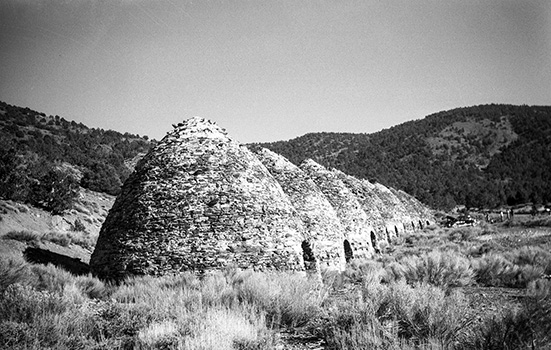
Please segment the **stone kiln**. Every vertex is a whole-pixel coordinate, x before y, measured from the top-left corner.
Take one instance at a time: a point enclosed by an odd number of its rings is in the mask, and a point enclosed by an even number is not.
[[[259,270],[297,270],[327,268],[343,270],[345,261],[378,253],[381,241],[388,241],[390,227],[401,233],[405,227],[414,228],[416,222],[426,224],[433,220],[429,210],[406,193],[354,178],[336,170],[329,170],[309,159],[297,167],[281,156],[265,149],[256,150],[256,155],[229,137],[224,130],[208,120],[195,117],[177,125],[137,165],[135,171],[125,183],[101,230],[90,264],[93,272],[101,278],[119,280],[131,275],[162,275],[188,271],[203,272],[231,265]]]
[[[134,172],[124,185],[100,232],[97,244],[90,262],[93,271],[102,278],[120,279],[128,275],[139,274],[162,275],[186,270],[199,271],[223,267],[231,264],[242,268],[273,269],[288,269],[293,270],[302,268],[301,245],[304,230],[295,210],[280,186],[256,157],[246,148],[229,138],[224,130],[204,119],[194,118],[180,124],[138,163]]]
[[[343,227],[334,209],[326,197],[305,172],[280,155],[266,149],[256,151],[257,156],[279,183],[295,208],[303,224],[305,239],[303,243],[305,250],[311,249],[312,253],[306,251],[303,257],[306,265],[319,263],[322,267],[344,269],[345,261],[343,246]]]

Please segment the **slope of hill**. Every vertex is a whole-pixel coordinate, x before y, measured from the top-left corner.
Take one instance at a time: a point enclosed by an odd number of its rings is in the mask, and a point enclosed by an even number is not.
[[[27,202],[55,213],[59,213],[69,208],[69,203],[77,196],[80,186],[95,191],[115,195],[120,191],[120,186],[132,171],[137,158],[146,153],[154,143],[146,137],[108,130],[89,128],[81,123],[70,122],[58,116],[48,116],[30,109],[14,106],[0,101],[0,198],[9,199],[21,202]]]
[[[419,120],[412,121],[372,134],[328,133],[312,133],[287,141],[250,145],[254,147],[263,146],[283,155],[297,165],[308,157],[326,166],[334,167],[349,174],[403,190],[413,195],[425,203],[438,208],[450,208],[458,204],[464,204],[470,207],[494,207],[505,204],[513,205],[529,201],[537,203],[551,202],[551,107],[500,105],[481,105],[436,113]]]

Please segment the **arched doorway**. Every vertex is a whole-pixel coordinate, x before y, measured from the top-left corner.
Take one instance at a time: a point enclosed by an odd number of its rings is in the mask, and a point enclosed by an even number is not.
[[[374,252],[378,254],[380,251],[377,244],[377,240],[374,232],[372,230],[370,234],[371,242],[372,246],[374,250]],[[387,233],[388,235],[388,231],[387,229]]]
[[[419,225],[420,229],[423,229],[423,224],[421,220],[419,220]]]
[[[306,270],[315,270],[316,268],[316,261],[314,253],[310,243],[311,242],[304,240],[301,245],[303,254],[304,266]]]
[[[414,230],[415,230],[415,226],[414,222],[411,222],[412,228]]]
[[[352,258],[353,260],[353,251],[350,244],[348,240],[344,240],[343,246],[344,245],[345,258],[346,262],[349,262]]]

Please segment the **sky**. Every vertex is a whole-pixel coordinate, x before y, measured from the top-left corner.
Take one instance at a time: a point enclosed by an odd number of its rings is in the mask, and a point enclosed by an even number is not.
[[[0,100],[95,127],[144,135],[160,140],[178,122],[196,116],[206,117],[226,129],[233,138],[243,143],[287,140],[312,131],[370,133],[437,112],[458,107],[492,103],[551,105],[551,0],[537,0],[193,0],[1,0],[0,5]]]

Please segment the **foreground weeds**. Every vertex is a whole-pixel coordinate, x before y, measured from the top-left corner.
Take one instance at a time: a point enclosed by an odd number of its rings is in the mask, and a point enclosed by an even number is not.
[[[550,274],[551,253],[536,247],[524,247],[506,252],[473,242],[473,238],[490,233],[492,228],[440,232],[432,228],[415,236],[406,237],[393,255],[384,255],[368,261],[352,261],[344,272],[324,271],[322,286],[317,277],[299,273],[263,273],[233,269],[210,273],[200,277],[186,272],[176,276],[155,277],[147,276],[129,278],[118,286],[105,283],[91,276],[75,276],[57,267],[28,264],[20,255],[13,254],[0,257],[0,348],[13,349],[227,349],[252,350],[285,348],[278,336],[280,331],[290,329],[323,339],[326,349],[543,349],[551,347],[551,282],[544,278]],[[461,291],[463,286],[522,287],[526,296],[513,307],[489,314],[477,309]],[[414,254],[412,243],[426,245]]]

